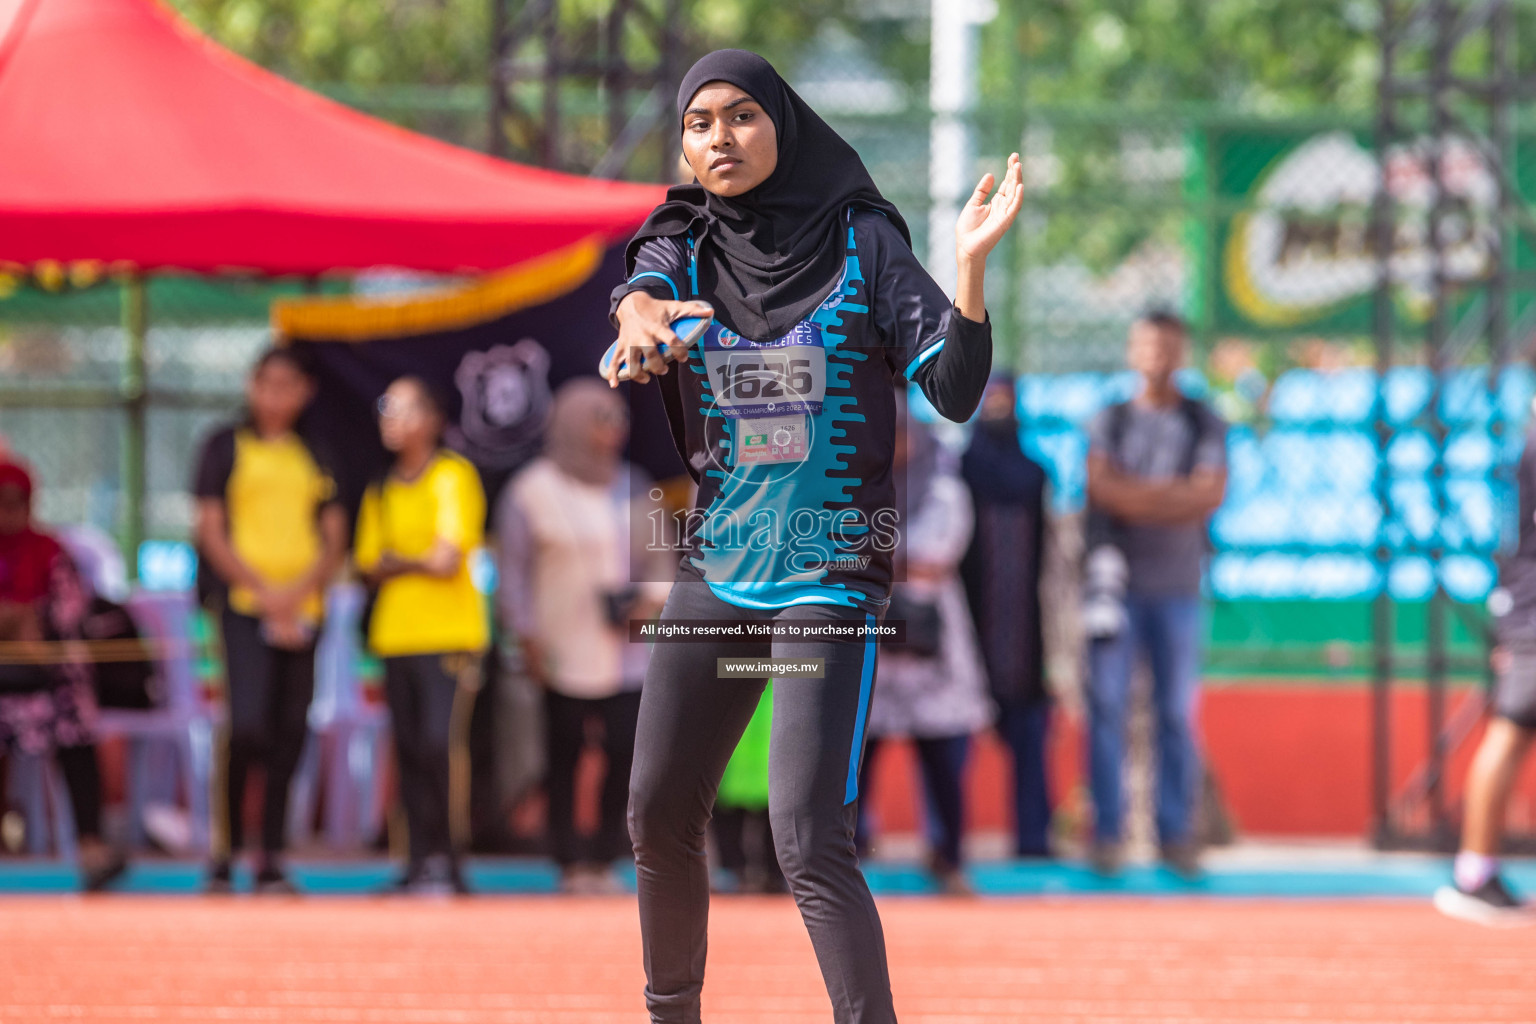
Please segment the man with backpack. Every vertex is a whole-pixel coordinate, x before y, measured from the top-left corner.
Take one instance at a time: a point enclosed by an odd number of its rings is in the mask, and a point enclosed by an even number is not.
[[[1170,313],[1156,312],[1138,318],[1129,331],[1127,363],[1142,379],[1135,397],[1102,410],[1089,425],[1087,550],[1084,617],[1089,637],[1089,772],[1095,815],[1091,860],[1096,869],[1109,874],[1119,869],[1124,805],[1121,782],[1132,673],[1137,660],[1145,656],[1151,670],[1157,739],[1156,822],[1162,860],[1184,876],[1198,872],[1198,843],[1192,827],[1202,777],[1195,728],[1200,663],[1201,583],[1208,544],[1207,523],[1224,498],[1226,424],[1204,404],[1184,395],[1173,380],[1187,353],[1188,331],[1182,319]]]

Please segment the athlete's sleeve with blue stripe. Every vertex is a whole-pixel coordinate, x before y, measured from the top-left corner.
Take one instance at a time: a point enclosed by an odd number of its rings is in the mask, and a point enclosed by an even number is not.
[[[886,217],[872,214],[855,217],[855,230],[865,232],[860,251],[873,257],[875,270],[870,288],[873,320],[887,348],[892,373],[899,372],[918,385],[935,409],[946,418],[959,422],[967,420],[978,406],[991,369],[992,347],[990,320],[978,323],[963,318]]]
[[[955,422],[965,422],[974,414],[979,405],[991,372],[992,360],[992,339],[990,318],[980,323],[966,319],[952,304],[946,311],[946,334],[939,353],[908,374],[909,378],[917,382],[926,397],[941,415]]]
[[[612,291],[610,301],[610,321],[617,327],[616,311],[623,297],[634,291],[643,291],[658,299],[669,300],[690,298],[684,242],[680,238],[663,237],[648,239],[642,244],[636,254],[633,267],[627,279]]]

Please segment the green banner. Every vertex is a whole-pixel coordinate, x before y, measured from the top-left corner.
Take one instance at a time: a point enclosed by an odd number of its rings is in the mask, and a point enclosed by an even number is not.
[[[154,324],[227,322],[266,323],[270,304],[278,298],[320,294],[346,294],[349,286],[343,278],[329,278],[310,286],[297,278],[284,278],[196,276],[166,273],[152,275],[147,282],[147,305]],[[85,276],[61,267],[44,276],[25,276],[0,272],[0,325],[60,324],[74,326],[100,326],[116,324],[121,317],[119,281],[93,272]]]
[[[1372,240],[1372,208],[1382,174],[1369,131],[1340,129],[1303,132],[1292,128],[1207,128],[1202,173],[1217,215],[1202,269],[1212,297],[1211,325],[1219,334],[1301,334],[1359,336],[1372,331],[1374,299],[1381,271]],[[1497,178],[1480,139],[1451,136],[1441,157],[1447,192],[1442,231],[1445,276],[1458,288],[1453,318],[1478,299],[1501,243],[1514,233],[1497,215]],[[1432,313],[1434,258],[1429,236],[1430,209],[1435,197],[1431,139],[1425,135],[1394,146],[1386,159],[1386,181],[1395,209],[1390,270],[1394,313],[1402,330],[1420,330]],[[1524,169],[1536,164],[1536,140],[1521,138],[1509,164]],[[1517,175],[1522,197],[1536,196],[1536,172]],[[1515,246],[1516,266],[1533,267],[1530,246],[1522,243]]]

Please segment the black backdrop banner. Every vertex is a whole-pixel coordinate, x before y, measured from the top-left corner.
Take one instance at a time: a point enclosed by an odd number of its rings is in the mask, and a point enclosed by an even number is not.
[[[284,301],[273,308],[277,335],[306,355],[318,376],[318,396],[306,416],[305,430],[332,459],[343,499],[354,514],[368,483],[383,474],[388,460],[377,433],[377,400],[392,381],[407,374],[422,378],[446,401],[450,425],[445,442],[477,465],[485,485],[490,510],[508,478],[540,449],[554,389],[575,376],[596,376],[596,364],[616,334],[608,320],[608,296],[623,273],[623,246],[606,249],[591,240],[444,294],[383,301],[356,297]],[[685,471],[672,443],[657,387],[639,387],[628,396],[632,420],[630,459],[657,480],[672,479]]]

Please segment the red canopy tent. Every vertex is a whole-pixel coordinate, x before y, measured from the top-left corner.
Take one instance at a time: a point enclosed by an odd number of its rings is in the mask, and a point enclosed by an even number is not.
[[[504,267],[596,235],[612,241],[633,229],[662,195],[658,187],[587,179],[519,166],[411,133],[310,93],[221,49],[155,0],[0,0],[0,263],[99,261],[141,271],[310,273],[384,265],[456,273]]]
[[[125,410],[123,535],[132,553],[144,533],[147,386],[145,276],[154,272],[312,274],[384,266],[449,273],[495,270],[564,250],[555,260],[563,266],[629,234],[663,195],[660,187],[586,179],[519,166],[405,131],[311,93],[222,50],[157,0],[0,0],[0,268],[91,264],[120,276],[127,343],[122,388],[88,398]]]

